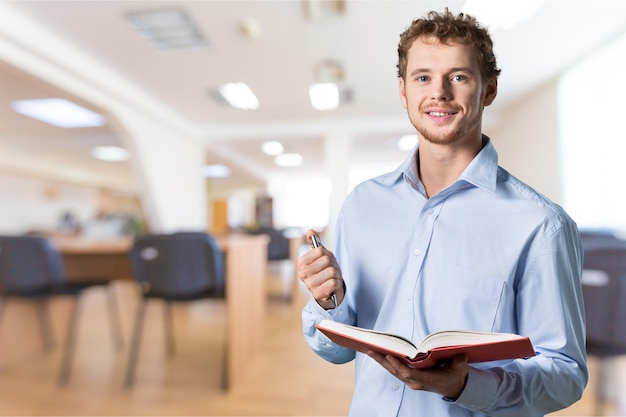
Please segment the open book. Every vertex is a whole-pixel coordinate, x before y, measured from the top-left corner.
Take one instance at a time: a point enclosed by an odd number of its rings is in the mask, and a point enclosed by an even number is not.
[[[335,343],[353,350],[365,353],[371,350],[387,355],[392,355],[400,359],[410,367],[421,369],[436,366],[459,354],[466,354],[470,363],[531,357],[536,354],[529,338],[509,333],[497,333],[456,330],[437,332],[429,335],[417,346],[405,338],[392,334],[361,328],[330,320],[323,320],[315,326]]]

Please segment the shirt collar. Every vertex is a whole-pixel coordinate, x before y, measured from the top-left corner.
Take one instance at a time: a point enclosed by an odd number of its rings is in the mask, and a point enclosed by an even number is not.
[[[489,137],[483,134],[483,148],[462,173],[456,183],[465,182],[492,192],[496,190],[498,166],[498,155]],[[418,190],[423,190],[423,185],[418,174],[416,157],[419,147],[418,143],[411,152],[410,156],[394,171],[387,177],[387,181],[394,182],[402,177],[414,188]]]

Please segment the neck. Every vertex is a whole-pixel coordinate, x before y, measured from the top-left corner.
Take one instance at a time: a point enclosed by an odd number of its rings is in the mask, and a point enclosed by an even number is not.
[[[458,148],[446,145],[434,144],[425,140],[419,145],[417,160],[419,176],[426,190],[427,195],[429,198],[439,193],[440,191],[454,183],[469,164],[480,151],[483,145],[482,138],[470,146],[466,145]]]

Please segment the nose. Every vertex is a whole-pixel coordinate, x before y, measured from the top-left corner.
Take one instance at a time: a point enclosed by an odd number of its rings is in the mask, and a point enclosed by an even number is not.
[[[447,101],[451,99],[452,95],[449,81],[445,78],[440,78],[436,79],[433,79],[432,85],[432,94],[431,92],[432,99],[436,100]]]

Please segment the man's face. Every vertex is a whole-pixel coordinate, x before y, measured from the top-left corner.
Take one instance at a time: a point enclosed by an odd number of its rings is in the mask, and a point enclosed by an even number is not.
[[[400,96],[403,105],[407,110],[411,122],[423,139],[436,144],[455,144],[474,143],[481,138],[481,121],[483,107],[491,104],[497,93],[497,80],[482,81],[479,64],[471,47],[458,43],[442,44],[435,39],[430,37],[416,39],[409,50],[405,79],[400,79]]]

